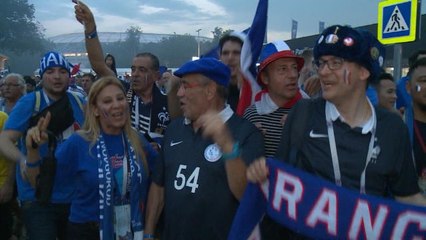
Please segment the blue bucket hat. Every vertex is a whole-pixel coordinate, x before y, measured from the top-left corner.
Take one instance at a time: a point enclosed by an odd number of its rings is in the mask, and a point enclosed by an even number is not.
[[[42,78],[45,71],[50,68],[55,67],[60,67],[66,69],[69,74],[70,74],[71,66],[70,64],[63,55],[57,52],[52,51],[47,53],[46,53],[40,61],[39,74],[41,78]]]
[[[188,62],[181,66],[178,70],[174,72],[174,76],[181,77],[188,74],[197,73],[202,75],[216,82],[218,84],[227,87],[229,83],[230,79],[230,68],[218,60],[213,58],[205,57],[207,58],[202,58],[197,60]]]
[[[313,51],[315,60],[318,60],[321,56],[328,55],[337,56],[349,61],[357,63],[367,69],[370,73],[369,82],[376,80],[380,73],[384,63],[385,55],[385,49],[381,43],[369,32],[356,30],[350,27],[338,25],[329,27],[323,31],[316,43]]]

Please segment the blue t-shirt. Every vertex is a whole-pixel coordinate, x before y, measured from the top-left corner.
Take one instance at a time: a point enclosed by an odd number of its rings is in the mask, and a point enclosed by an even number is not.
[[[373,87],[369,85],[366,91],[366,94],[370,101],[374,106],[377,106],[378,104],[378,96],[377,92]]]
[[[99,222],[99,188],[98,167],[97,150],[86,140],[80,135],[76,133],[71,136],[68,140],[57,149],[56,154],[58,161],[57,174],[69,178],[75,184],[76,190],[71,205],[69,220],[75,223],[82,223],[94,221]],[[111,135],[103,134],[105,142],[108,149],[108,154],[113,172],[117,173],[122,171],[123,155],[124,152],[122,135]],[[144,149],[148,159],[152,159],[156,158],[156,154],[149,144],[147,144],[143,140]],[[145,190],[147,186],[138,186]],[[144,184],[148,183],[144,180]]]
[[[409,81],[409,77],[407,76],[403,77],[397,81],[396,88],[397,99],[396,102],[396,108],[398,109],[402,107],[406,108],[411,106],[411,95],[407,92],[406,87],[407,82]]]
[[[24,96],[19,100],[10,114],[4,128],[6,130],[14,130],[20,132],[24,135],[29,126],[29,120],[32,116],[34,112],[36,99],[34,91]],[[53,203],[70,203],[74,189],[70,180],[60,175],[56,175],[51,201]],[[18,196],[21,201],[31,201],[35,200],[35,190],[28,182],[23,180],[20,173],[20,167],[17,163],[16,172],[16,180],[18,188]],[[83,125],[84,117],[83,112],[79,104],[75,98],[71,93],[67,93],[69,99],[73,110],[75,122],[66,132],[69,133],[79,129],[79,127]],[[41,92],[40,103],[40,111],[49,106],[44,97],[43,91]],[[40,147],[40,156],[42,157],[47,155],[47,143]],[[20,151],[26,155],[26,148],[25,144],[19,144]],[[86,102],[82,99],[80,100],[83,105]],[[55,102],[51,99],[49,99],[50,103]],[[65,135],[63,139],[67,139]],[[57,145],[61,145],[60,141]]]

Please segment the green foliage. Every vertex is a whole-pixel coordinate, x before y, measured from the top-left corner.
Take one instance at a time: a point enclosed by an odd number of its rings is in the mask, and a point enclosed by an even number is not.
[[[140,38],[142,31],[140,27],[136,26],[131,26],[126,30],[127,36],[126,40],[124,41],[123,46],[128,49],[129,53],[133,56],[137,54],[139,52]]]
[[[41,25],[35,20],[34,13],[34,5],[28,3],[28,0],[2,0],[0,8],[0,51],[9,51],[20,54],[26,52],[38,52],[43,51],[43,37]]]
[[[145,43],[141,44],[128,38],[123,42],[114,42],[116,43],[103,44],[104,53],[110,53],[115,56],[116,59],[117,67],[129,67],[134,56],[140,52],[150,52],[157,56],[160,60],[160,64],[170,67],[178,67],[192,58],[192,57],[197,55],[197,44],[196,37],[187,34],[185,35],[175,35],[168,38],[163,38],[159,43]],[[209,42],[201,42],[201,53],[208,51],[215,45]]]
[[[214,44],[218,44],[221,37],[232,32],[234,30],[229,29],[225,30],[222,29],[224,28],[219,27],[215,27],[215,28],[212,32],[214,37],[213,38],[213,42]]]

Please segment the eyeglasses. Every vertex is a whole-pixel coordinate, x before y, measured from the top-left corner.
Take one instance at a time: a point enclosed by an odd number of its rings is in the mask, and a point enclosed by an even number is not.
[[[327,66],[330,70],[339,70],[342,66],[345,60],[341,58],[335,57],[335,58],[328,60],[314,60],[313,63],[317,71],[321,70],[322,71],[326,64]]]
[[[18,87],[21,85],[17,84],[14,84],[8,83],[6,84],[0,84],[0,87]]]
[[[204,85],[198,82],[188,82],[184,80],[180,80],[178,84],[179,84],[178,86],[179,90],[182,86],[184,90],[195,88]]]

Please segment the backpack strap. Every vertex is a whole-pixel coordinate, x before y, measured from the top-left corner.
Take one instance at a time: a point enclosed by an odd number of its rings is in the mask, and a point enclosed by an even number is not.
[[[82,111],[84,110],[83,105],[80,98],[79,97],[76,93],[72,92],[70,92],[75,99],[79,106]]]
[[[35,91],[35,103],[34,108],[33,115],[35,115],[40,111],[41,99],[41,92],[39,91]]]

